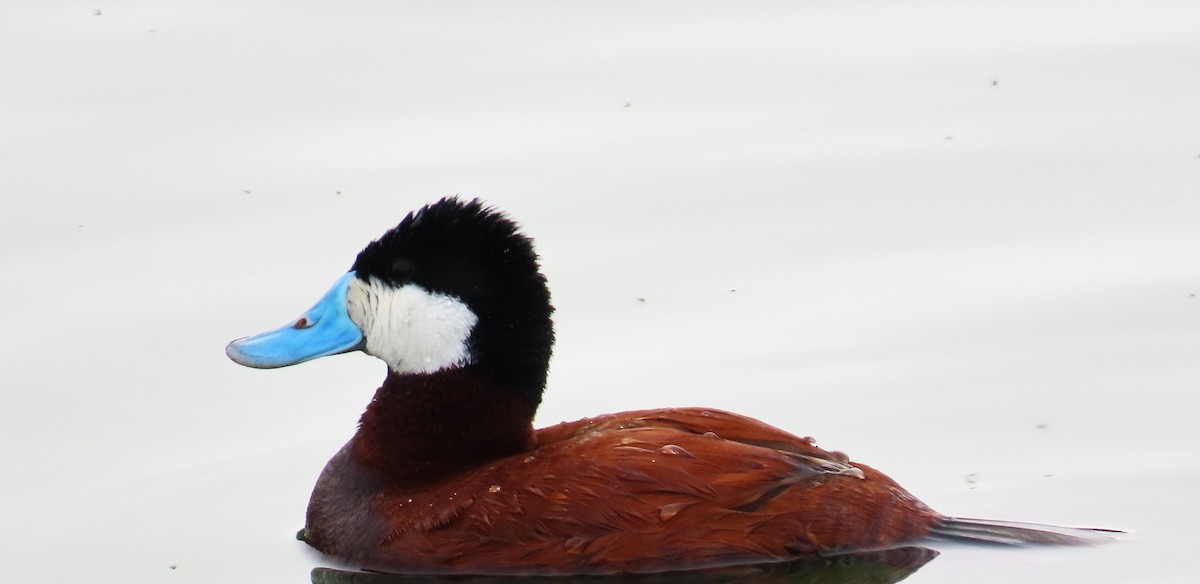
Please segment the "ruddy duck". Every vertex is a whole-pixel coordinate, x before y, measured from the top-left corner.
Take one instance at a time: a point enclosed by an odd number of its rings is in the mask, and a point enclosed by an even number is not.
[[[508,217],[478,202],[447,198],[419,209],[360,252],[352,267],[311,310],[279,329],[229,343],[226,354],[239,364],[259,368],[282,367],[329,355],[359,350],[387,362],[387,376],[363,415],[358,431],[325,467],[312,493],[302,539],[321,552],[370,569],[410,573],[527,574],[638,573],[791,560],[815,554],[891,547],[934,536],[1006,543],[1088,543],[1108,537],[1104,531],[952,518],[934,511],[879,471],[758,420],[715,409],[673,408],[608,414],[535,430],[531,422],[543,395],[554,336],[550,295],[531,242]],[[614,382],[638,392],[650,389],[614,374]]]

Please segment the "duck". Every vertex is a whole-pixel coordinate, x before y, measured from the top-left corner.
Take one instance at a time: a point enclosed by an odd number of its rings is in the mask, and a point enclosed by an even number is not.
[[[236,364],[262,369],[279,368],[341,353],[362,352],[386,362],[387,374],[362,415],[356,432],[328,462],[315,483],[299,538],[326,556],[362,569],[404,574],[551,575],[641,574],[790,561],[813,556],[892,548],[921,540],[950,539],[1010,544],[1086,544],[1110,538],[1112,531],[960,518],[937,513],[879,470],[762,421],[718,409],[694,407],[652,409],[606,414],[535,429],[533,420],[544,393],[555,335],[550,291],[532,241],[511,217],[477,199],[446,197],[419,208],[360,251],[351,267],[311,309],[276,330],[231,341],[225,351]],[[640,391],[650,391],[614,372],[614,381]]]

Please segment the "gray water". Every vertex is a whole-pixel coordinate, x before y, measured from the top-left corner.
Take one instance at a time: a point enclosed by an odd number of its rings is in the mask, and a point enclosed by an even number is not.
[[[348,436],[384,372],[371,358],[351,354],[267,373],[239,368],[222,354],[227,340],[281,324],[310,306],[367,242],[414,208],[448,193],[482,197],[515,216],[537,240],[556,303],[559,338],[540,425],[623,409],[698,404],[750,414],[882,469],[935,508],[947,514],[1129,530],[1130,539],[1104,548],[1016,550],[951,545],[906,582],[1190,582],[1199,479],[1196,383],[1200,371],[1200,3],[1070,2],[457,3],[131,2],[108,4],[45,3],[14,8],[1,20],[0,256],[4,367],[0,371],[0,558],[7,580],[37,582],[303,582],[323,560],[294,540],[315,475]]]

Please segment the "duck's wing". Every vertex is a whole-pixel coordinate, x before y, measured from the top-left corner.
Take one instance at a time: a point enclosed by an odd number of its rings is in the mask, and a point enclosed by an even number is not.
[[[800,437],[753,418],[717,409],[699,408],[670,408],[629,412],[596,418],[609,425],[613,423],[624,426],[669,427],[696,434],[715,434],[722,439],[794,453],[828,458],[845,463],[849,461],[844,453],[821,450],[812,437]],[[560,425],[570,427],[589,420]],[[554,427],[543,430],[548,433]]]
[[[538,433],[539,446],[527,455],[501,460],[454,480],[455,513],[420,529],[401,530],[390,538],[387,548],[396,557],[435,556],[438,564],[469,572],[511,572],[541,565],[574,572],[619,571],[643,572],[726,564],[778,561],[831,550],[879,547],[924,536],[939,517],[881,473],[815,447],[811,442],[748,418],[714,410],[674,409],[632,412],[559,425]]]

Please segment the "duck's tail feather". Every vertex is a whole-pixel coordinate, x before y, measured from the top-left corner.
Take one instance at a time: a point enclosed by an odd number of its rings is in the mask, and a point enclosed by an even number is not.
[[[1007,545],[1094,545],[1114,541],[1126,533],[1121,531],[1105,529],[1064,527],[1038,524],[949,517],[932,530],[931,537],[938,539],[979,542]]]

